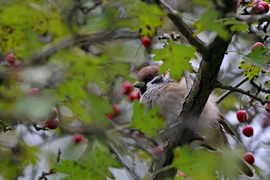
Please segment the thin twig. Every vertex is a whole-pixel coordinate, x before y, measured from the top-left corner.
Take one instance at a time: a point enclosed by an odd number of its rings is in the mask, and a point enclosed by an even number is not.
[[[217,82],[215,85],[216,88],[226,89],[231,91],[232,92],[238,92],[242,94],[248,95],[250,97],[259,101],[263,106],[266,103],[270,103],[270,100],[268,100],[264,99],[264,100],[253,94],[252,94],[248,91],[246,91],[242,89],[230,86]]]
[[[218,104],[232,92],[233,91],[229,90],[227,91],[220,96],[216,101],[215,103]],[[244,78],[232,87],[236,88],[240,86],[249,79],[247,78],[249,77],[246,77]]]
[[[38,127],[36,122],[34,122],[33,127],[37,130],[35,131],[45,130],[43,131],[47,131],[50,130],[46,127],[48,126]]]
[[[44,172],[43,170],[42,174],[43,175],[39,177],[39,180],[45,179],[43,180],[48,180],[48,178],[46,176],[53,174],[57,173],[56,172],[56,170],[52,168],[52,169],[49,170],[49,172]],[[56,161],[56,163],[59,163],[60,159],[61,151],[59,147]]]
[[[123,166],[127,169],[130,174],[135,180],[140,179],[133,169],[133,168],[128,165],[126,159],[125,161],[122,157],[113,146],[111,143],[113,142],[108,142],[108,144],[110,148],[110,149],[118,158],[122,163]]]

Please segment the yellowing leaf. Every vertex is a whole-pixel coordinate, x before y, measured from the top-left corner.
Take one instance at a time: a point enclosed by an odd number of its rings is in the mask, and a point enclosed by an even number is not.
[[[170,75],[176,79],[177,80],[179,80],[183,75],[184,69],[192,73],[193,69],[189,61],[192,58],[196,58],[195,52],[195,48],[182,44],[178,44],[173,41],[170,41],[168,45],[167,45],[162,49],[157,49],[153,51],[154,55],[155,53],[154,60],[162,60],[164,61],[160,68],[159,73],[161,74],[170,69]]]
[[[156,32],[156,27],[161,27],[163,26],[163,22],[162,21],[158,16],[164,16],[166,13],[159,8],[156,4],[147,4],[143,2],[139,1],[138,1],[133,5],[127,6],[126,8],[128,16],[134,18],[134,17],[139,19],[139,23],[138,24],[131,27],[133,31],[136,31],[140,29],[140,32],[141,36],[146,36],[149,38],[153,36]]]
[[[248,68],[244,71],[243,76],[245,77],[249,76],[249,80],[251,80],[254,76],[257,77],[259,76],[259,72],[263,72],[263,70],[262,69],[251,64],[247,65],[243,60],[240,64],[242,64],[238,67],[241,69],[243,69]]]
[[[144,104],[140,104],[137,99],[133,105],[133,118],[130,124],[131,124],[131,126],[140,130],[143,130],[147,134],[151,136],[155,136],[157,134],[157,130],[160,129],[164,129],[166,126],[164,122],[164,117],[162,117],[158,116],[158,112],[160,111],[160,107],[154,107],[150,109],[146,114],[145,109],[145,108]]]

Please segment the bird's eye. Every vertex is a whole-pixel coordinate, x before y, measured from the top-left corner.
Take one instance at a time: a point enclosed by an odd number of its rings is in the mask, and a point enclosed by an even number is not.
[[[148,76],[147,79],[148,82],[152,80],[153,78],[153,76]]]

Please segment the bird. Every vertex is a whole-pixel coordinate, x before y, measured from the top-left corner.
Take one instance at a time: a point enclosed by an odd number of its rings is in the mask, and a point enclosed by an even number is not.
[[[147,111],[155,106],[160,106],[160,110],[159,115],[166,117],[165,123],[169,127],[177,123],[177,118],[182,109],[183,104],[185,100],[188,90],[185,79],[181,78],[179,82],[177,82],[170,78],[170,74],[168,71],[163,74],[159,74],[159,65],[153,65],[151,66],[147,66],[143,68],[138,72],[137,77],[137,81],[133,85],[134,87],[139,88],[140,92],[140,103],[145,104],[146,110]],[[213,94],[211,94],[198,120],[197,124],[195,128],[195,133],[199,135],[205,137],[203,141],[196,140],[190,143],[190,149],[193,150],[199,147],[204,147],[210,150],[215,151],[219,151],[224,152],[228,150],[228,149],[232,151],[231,147],[226,136],[226,133],[236,139],[233,132],[220,112],[215,102],[216,96]],[[239,171],[243,174],[249,177],[253,177],[255,172],[254,168],[239,156],[235,155],[237,160],[233,160],[233,162]],[[167,134],[165,138],[170,138]]]

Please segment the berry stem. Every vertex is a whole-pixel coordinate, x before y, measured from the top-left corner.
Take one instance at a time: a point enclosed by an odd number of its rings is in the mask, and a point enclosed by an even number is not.
[[[241,111],[241,99],[243,95],[244,94],[241,94],[239,104],[239,108]]]
[[[254,44],[254,42],[250,35],[249,31],[247,29],[246,32],[247,32],[252,43]]]
[[[139,51],[143,44],[141,43],[135,54],[132,59],[131,62],[133,62],[133,61],[138,54]]]
[[[226,54],[230,52],[234,52],[240,54],[240,55],[244,55],[244,54],[238,51],[234,51],[232,50],[230,51],[226,51]]]

